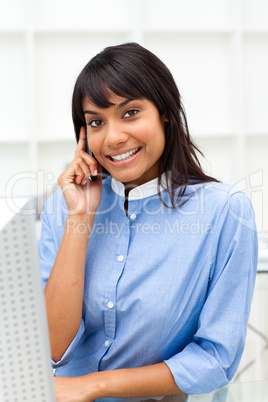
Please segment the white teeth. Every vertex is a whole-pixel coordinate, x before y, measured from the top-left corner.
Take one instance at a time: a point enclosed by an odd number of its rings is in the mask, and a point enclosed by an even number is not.
[[[125,160],[129,158],[139,150],[139,148],[136,148],[128,152],[124,153],[120,155],[113,156],[110,158],[114,161],[120,161]]]

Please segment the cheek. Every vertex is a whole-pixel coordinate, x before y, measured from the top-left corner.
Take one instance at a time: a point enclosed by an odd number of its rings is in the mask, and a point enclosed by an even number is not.
[[[98,137],[96,136],[92,137],[89,137],[88,143],[89,147],[89,148],[96,157],[99,155],[100,155],[101,144],[100,139],[96,138]]]
[[[156,134],[153,141],[152,139],[153,148],[152,150],[154,158],[158,160],[159,159],[161,158],[165,148],[165,135],[163,131],[164,130],[159,130],[157,134],[157,136]]]
[[[160,126],[156,126],[152,136],[151,140],[156,149],[158,153],[160,152],[162,153],[164,149],[165,145],[165,134],[163,128]]]
[[[157,144],[160,144],[165,143],[165,137],[164,130],[160,122],[154,120],[152,125],[152,120],[148,122],[143,122],[143,123],[136,126],[133,135],[134,135],[142,141],[149,143],[150,142]],[[154,119],[157,120],[157,117]]]

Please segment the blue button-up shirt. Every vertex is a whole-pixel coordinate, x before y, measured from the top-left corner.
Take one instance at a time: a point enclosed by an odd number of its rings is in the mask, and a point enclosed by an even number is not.
[[[188,186],[183,200],[189,200],[177,209],[168,208],[160,202],[157,192],[157,180],[152,181],[129,192],[128,215],[124,209],[124,186],[110,177],[103,181],[102,200],[96,215],[87,251],[83,311],[83,318],[77,334],[60,361],[53,363],[58,376],[78,376],[101,370],[143,366],[165,361],[168,366],[179,388],[189,394],[206,393],[225,385],[232,379],[238,366],[244,346],[257,265],[257,238],[253,211],[249,200],[245,194],[234,188],[220,183],[208,183]],[[43,282],[45,286],[55,260],[63,234],[68,211],[60,189],[50,198],[42,215],[43,224],[39,246]],[[165,203],[170,206],[170,200],[164,185],[160,190]]]

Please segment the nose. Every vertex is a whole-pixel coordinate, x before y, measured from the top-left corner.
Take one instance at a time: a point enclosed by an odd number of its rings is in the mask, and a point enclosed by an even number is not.
[[[109,147],[113,148],[116,147],[121,144],[127,142],[128,138],[128,134],[127,133],[122,127],[120,124],[114,122],[112,123],[107,124],[106,128],[105,137],[105,144]]]

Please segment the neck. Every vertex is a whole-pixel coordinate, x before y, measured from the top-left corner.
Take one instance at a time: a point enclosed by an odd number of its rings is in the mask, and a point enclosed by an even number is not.
[[[132,184],[126,183],[128,184],[124,184],[125,190],[125,198],[128,198],[129,192],[135,188],[139,186],[137,185]]]
[[[126,182],[120,182],[113,178],[111,179],[112,183],[112,187],[115,192],[120,196],[128,199],[128,201],[132,200],[136,200],[152,196],[157,194],[168,187],[168,183],[166,181],[165,177],[161,178],[160,186],[158,189],[158,182],[157,178],[143,184]]]
[[[139,185],[133,185],[135,184],[126,183],[128,184],[124,184],[125,190],[125,196],[124,209],[127,216],[128,214],[128,198],[129,192],[138,186]]]

